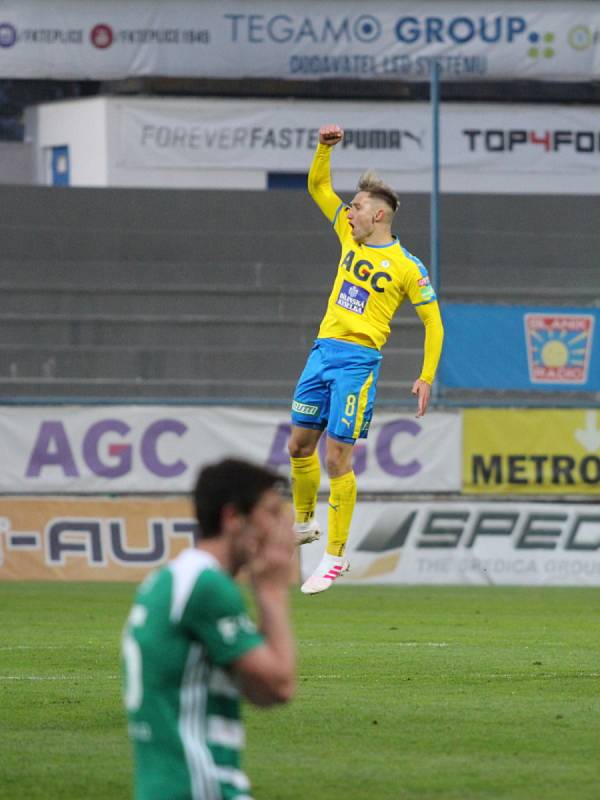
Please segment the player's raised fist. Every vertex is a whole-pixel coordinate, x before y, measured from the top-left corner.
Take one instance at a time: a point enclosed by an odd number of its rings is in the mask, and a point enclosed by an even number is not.
[[[343,131],[341,127],[337,125],[324,125],[319,130],[319,143],[330,146],[334,146],[340,142],[343,137]]]

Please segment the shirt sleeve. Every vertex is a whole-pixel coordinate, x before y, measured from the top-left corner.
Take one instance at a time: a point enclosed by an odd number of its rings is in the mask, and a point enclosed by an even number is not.
[[[420,260],[409,253],[410,265],[406,282],[406,293],[414,307],[418,306],[436,301],[437,299],[434,288],[431,284],[426,268]]]
[[[190,597],[181,619],[182,626],[205,647],[210,660],[217,665],[224,666],[234,661],[250,650],[263,644],[264,639],[248,615],[244,601],[238,586],[229,576],[218,570],[206,570],[200,577],[196,586]]]
[[[319,144],[315,152],[308,176],[308,192],[324,214],[332,224],[339,238],[350,229],[347,220],[347,214],[348,208],[334,191],[331,182],[330,162],[332,147],[325,145]]]
[[[444,334],[443,325],[438,303],[436,300],[415,306],[417,313],[425,327],[425,336],[423,364],[420,379],[432,384],[434,379],[441,354]]]

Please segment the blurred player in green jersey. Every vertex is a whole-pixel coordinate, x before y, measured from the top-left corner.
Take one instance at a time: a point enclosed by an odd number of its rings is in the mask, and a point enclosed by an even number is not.
[[[266,469],[242,461],[226,460],[201,470],[194,497],[199,527],[196,543],[162,568],[152,572],[140,586],[124,629],[122,647],[125,683],[124,698],[133,745],[136,800],[251,800],[250,784],[240,764],[245,735],[240,715],[240,697],[262,707],[291,700],[295,685],[295,653],[289,618],[287,598],[294,545],[291,511],[280,491],[281,479]],[[242,595],[233,578],[243,566],[248,570],[259,616],[258,629],[248,616]]]
[[[373,411],[382,348],[390,334],[390,323],[400,304],[408,296],[425,328],[423,369],[411,388],[417,399],[417,418],[425,414],[442,347],[443,328],[436,296],[424,265],[403,247],[391,228],[399,202],[396,193],[372,172],[364,173],[349,207],[332,189],[329,160],[333,147],[343,139],[343,131],[338,125],[326,125],[319,130],[319,141],[308,177],[309,193],[331,223],[340,241],[341,254],[328,304],[315,342],[295,391],[292,408],[292,432],[289,445],[296,522],[295,529],[297,544],[303,544],[319,538],[321,530],[314,516],[320,479],[320,469],[316,446],[323,432],[327,431],[326,456],[330,487],[326,552],[315,571],[302,586],[303,593],[312,594],[327,590],[349,567],[343,557],[356,499],[356,481],[352,466],[352,449],[357,439],[366,438]]]

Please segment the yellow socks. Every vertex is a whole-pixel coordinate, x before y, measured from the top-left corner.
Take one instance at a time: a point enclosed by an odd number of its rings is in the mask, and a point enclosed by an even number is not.
[[[317,495],[320,484],[320,463],[316,449],[310,457],[290,457],[291,469],[292,491],[296,522],[308,522],[313,518],[317,499]]]
[[[330,492],[328,514],[328,542],[326,550],[330,555],[339,556],[343,555],[350,528],[353,511],[355,506],[357,491],[355,473],[351,471],[342,476],[330,479]]]

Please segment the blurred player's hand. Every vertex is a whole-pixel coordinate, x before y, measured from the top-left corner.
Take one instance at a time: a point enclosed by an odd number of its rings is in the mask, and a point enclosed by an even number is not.
[[[417,409],[416,418],[422,417],[426,412],[429,403],[431,388],[430,384],[423,380],[417,379],[414,383],[412,389],[412,394],[416,395],[418,404]]]
[[[340,142],[343,138],[343,129],[337,125],[330,124],[323,126],[319,129],[319,143],[325,145],[330,146],[334,146]]]
[[[251,578],[254,585],[257,590],[280,588],[287,590],[291,579],[292,561],[295,550],[295,537],[293,531],[293,524],[294,518],[291,504],[282,503],[277,519],[271,520],[268,529],[263,530],[262,535],[258,540],[256,548],[248,565]]]

